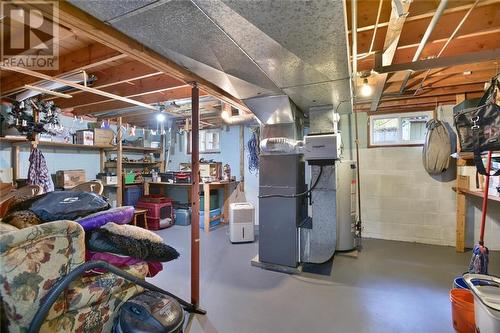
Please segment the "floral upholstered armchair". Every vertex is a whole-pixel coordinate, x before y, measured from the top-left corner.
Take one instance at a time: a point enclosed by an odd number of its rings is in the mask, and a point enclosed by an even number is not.
[[[0,291],[2,311],[2,320],[6,319],[8,332],[26,332],[35,314],[43,302],[46,295],[58,280],[80,265],[85,262],[85,240],[84,231],[78,223],[70,221],[57,221],[22,229],[17,229],[0,223]],[[39,332],[110,332],[119,308],[123,302],[142,291],[141,287],[131,283],[111,273],[86,275],[72,282],[69,287],[58,299],[52,307]],[[148,273],[148,266],[144,261],[128,267],[125,271],[143,279]]]

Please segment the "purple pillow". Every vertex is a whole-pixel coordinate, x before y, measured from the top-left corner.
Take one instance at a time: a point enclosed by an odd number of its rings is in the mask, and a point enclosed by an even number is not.
[[[127,224],[131,222],[133,218],[134,214],[134,206],[123,206],[92,214],[82,218],[75,220],[84,228],[85,232],[99,228],[105,224],[109,222],[113,222],[117,224]]]

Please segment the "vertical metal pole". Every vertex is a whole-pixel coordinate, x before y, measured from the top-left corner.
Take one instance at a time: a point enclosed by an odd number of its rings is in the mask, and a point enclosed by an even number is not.
[[[191,140],[192,153],[191,158],[191,168],[192,172],[191,179],[192,183],[191,192],[192,218],[191,229],[191,302],[196,308],[199,304],[200,254],[200,241],[199,220],[200,216],[199,183],[199,89],[197,83],[192,84],[192,100],[191,127],[192,125]]]
[[[117,155],[116,170],[118,185],[116,193],[116,197],[117,207],[122,206],[123,202],[123,198],[125,182],[123,180],[123,173],[122,156],[123,158],[122,149],[122,141],[123,137],[122,124],[122,117],[118,117],[117,120]]]

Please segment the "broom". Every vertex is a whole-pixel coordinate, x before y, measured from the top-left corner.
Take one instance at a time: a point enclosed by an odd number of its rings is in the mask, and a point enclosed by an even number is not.
[[[469,273],[484,274],[488,274],[488,270],[489,252],[488,248],[484,246],[484,233],[488,202],[489,185],[491,166],[492,152],[488,151],[486,176],[483,195],[482,213],[480,229],[480,239],[478,244],[474,246],[472,258],[469,267]]]

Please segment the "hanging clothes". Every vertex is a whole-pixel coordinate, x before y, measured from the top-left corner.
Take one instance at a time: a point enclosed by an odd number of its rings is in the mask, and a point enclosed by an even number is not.
[[[28,184],[35,185],[42,185],[44,192],[49,192],[54,191],[54,184],[52,180],[51,176],[48,170],[45,159],[41,151],[37,148],[32,148],[29,159],[30,164],[28,171]]]

